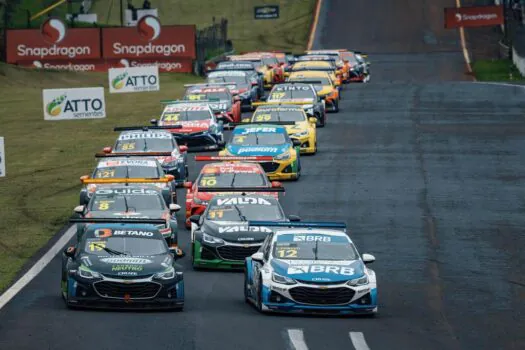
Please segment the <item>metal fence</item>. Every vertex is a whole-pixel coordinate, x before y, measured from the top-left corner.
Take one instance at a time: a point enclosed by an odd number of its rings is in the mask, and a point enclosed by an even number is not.
[[[194,69],[194,73],[200,75],[204,74],[204,65],[206,61],[225,52],[228,52],[232,50],[232,44],[228,37],[228,19],[222,18],[218,23],[214,17],[210,26],[197,31],[196,43],[197,53],[196,52],[197,57]]]

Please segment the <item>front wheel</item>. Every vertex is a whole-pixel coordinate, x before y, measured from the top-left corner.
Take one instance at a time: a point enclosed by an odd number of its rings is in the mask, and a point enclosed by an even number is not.
[[[318,122],[317,127],[321,128],[325,126],[326,121],[325,120],[325,116],[323,115],[321,116],[317,116]]]
[[[247,303],[251,302],[249,301],[248,284],[248,278],[246,268],[244,270],[244,298],[246,303]]]
[[[262,283],[262,279],[263,278],[259,277],[259,281],[256,293],[256,307],[258,311],[262,313],[263,311],[262,301],[263,297],[262,292],[263,294]]]
[[[338,113],[339,111],[339,100],[335,100],[334,99],[332,108],[333,112]]]

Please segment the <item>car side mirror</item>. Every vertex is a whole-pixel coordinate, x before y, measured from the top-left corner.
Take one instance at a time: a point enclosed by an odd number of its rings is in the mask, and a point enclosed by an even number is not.
[[[74,246],[70,246],[65,249],[64,250],[64,254],[68,257],[73,258],[76,252],[76,248]]]
[[[188,151],[188,146],[184,145],[180,145],[182,146],[179,146],[179,152],[184,153]]]
[[[181,207],[180,205],[172,203],[172,204],[169,205],[169,209],[171,213],[177,212],[180,211]]]
[[[264,261],[264,256],[263,252],[259,252],[259,251],[251,255],[252,260],[258,262],[263,263]]]
[[[190,215],[189,221],[198,225],[200,220],[201,215],[192,215],[191,217]]]
[[[290,222],[297,222],[301,221],[301,218],[299,216],[295,215],[288,215],[288,218]]]
[[[109,154],[110,152],[111,154],[112,148],[113,147],[104,147],[103,149],[103,153]]]
[[[184,188],[191,189],[193,185],[193,183],[191,182],[184,182],[183,185]]]
[[[173,255],[175,260],[177,260],[182,258],[185,256],[185,252],[181,249],[178,247],[170,247],[169,250],[169,252]]]
[[[301,145],[301,141],[296,139],[292,139],[293,146],[295,147],[299,147]]]
[[[170,182],[175,180],[175,177],[173,175],[169,174],[164,176],[166,177],[165,178]]]
[[[158,124],[158,120],[156,119],[151,119],[150,122],[152,125],[157,125]]]
[[[83,205],[79,205],[74,208],[74,212],[78,214],[83,214],[85,209],[85,206]]]
[[[366,254],[362,254],[362,260],[365,264],[369,264],[374,262],[375,261],[375,257],[373,255],[364,253]]]
[[[316,124],[317,122],[317,118],[313,117],[309,117],[311,118],[308,118],[308,121],[313,124]]]

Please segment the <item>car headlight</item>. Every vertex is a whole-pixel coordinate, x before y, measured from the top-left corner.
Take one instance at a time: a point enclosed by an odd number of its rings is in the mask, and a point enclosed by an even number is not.
[[[290,151],[287,151],[283,153],[274,157],[277,160],[285,160],[290,159]]]
[[[204,206],[208,205],[208,201],[205,201],[198,198],[198,196],[195,196],[193,199],[194,203],[200,205],[206,205]]]
[[[305,130],[301,131],[297,133],[292,134],[292,136],[297,137],[299,137],[308,136],[309,134],[308,130]]]
[[[273,282],[287,285],[292,285],[298,283],[293,279],[277,274],[274,271],[272,274],[272,280]]]
[[[348,281],[347,284],[350,286],[359,286],[368,284],[369,282],[368,276],[365,273],[365,275],[359,278]]]
[[[158,279],[167,280],[173,279],[176,275],[174,267],[169,267],[169,268],[162,272],[156,273],[153,277]]]
[[[101,277],[100,273],[93,271],[83,265],[80,265],[79,269],[77,271],[77,275],[81,277],[86,279],[90,279],[101,278]]]
[[[205,233],[203,233],[203,241],[207,243],[214,244],[223,244],[224,242],[224,240],[207,234]]]

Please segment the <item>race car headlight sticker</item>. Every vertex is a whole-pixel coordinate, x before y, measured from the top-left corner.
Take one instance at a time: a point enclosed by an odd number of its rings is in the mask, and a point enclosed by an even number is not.
[[[303,130],[303,131],[296,133],[292,134],[292,136],[299,137],[308,136],[309,132],[307,130]]]
[[[368,276],[365,273],[365,275],[359,278],[351,280],[347,283],[350,286],[359,286],[368,284],[369,282]]]
[[[176,270],[172,267],[171,267],[166,270],[162,272],[154,274],[154,278],[165,280],[169,280],[174,278],[176,274],[175,271]]]
[[[86,279],[90,279],[101,278],[101,275],[97,272],[93,271],[89,269],[83,265],[81,265],[77,271],[78,276],[79,276]]]
[[[273,282],[287,285],[292,285],[298,283],[293,279],[275,273],[275,272],[273,273],[272,274],[272,280]]]
[[[205,233],[203,233],[203,241],[207,243],[214,244],[223,244],[224,242],[225,241],[221,239],[207,234]]]
[[[278,160],[286,160],[290,159],[290,152],[288,151],[285,152],[279,155],[275,156],[275,159]]]

